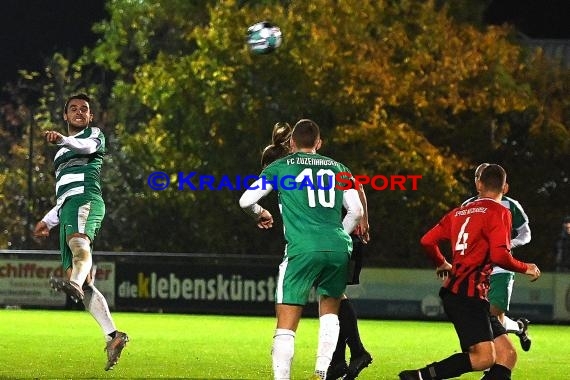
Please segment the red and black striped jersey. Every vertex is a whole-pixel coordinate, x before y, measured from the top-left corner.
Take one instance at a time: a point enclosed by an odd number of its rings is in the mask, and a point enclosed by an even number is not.
[[[421,243],[429,256],[438,267],[445,261],[438,244],[443,241],[450,241],[452,253],[452,271],[443,286],[455,294],[486,299],[489,287],[489,278],[494,264],[512,271],[524,273],[527,268],[526,264],[513,258],[510,252],[511,222],[511,213],[499,203],[489,198],[481,198],[453,210],[446,214],[436,225],[422,237]]]

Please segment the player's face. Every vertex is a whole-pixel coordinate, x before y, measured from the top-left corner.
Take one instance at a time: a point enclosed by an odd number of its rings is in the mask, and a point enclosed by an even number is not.
[[[69,103],[65,114],[64,115],[64,120],[67,121],[70,126],[76,129],[85,129],[92,120],[92,115],[90,111],[89,103],[84,100],[80,99],[72,99]]]

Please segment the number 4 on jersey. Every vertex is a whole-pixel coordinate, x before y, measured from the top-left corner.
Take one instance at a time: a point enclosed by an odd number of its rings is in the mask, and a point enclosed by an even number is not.
[[[455,246],[455,251],[461,251],[459,255],[464,255],[467,248],[467,242],[469,234],[465,232],[468,222],[469,224],[470,217],[467,217],[460,230],[458,234],[457,240]]]

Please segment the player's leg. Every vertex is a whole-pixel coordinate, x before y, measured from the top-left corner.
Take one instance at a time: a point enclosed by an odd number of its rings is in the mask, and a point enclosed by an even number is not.
[[[315,368],[315,374],[321,379],[327,378],[327,372],[329,368],[334,350],[337,345],[340,327],[339,325],[338,312],[340,302],[340,298],[330,297],[325,295],[319,296],[319,330],[317,352]]]
[[[510,318],[505,314],[503,317],[503,319],[502,323],[508,333],[513,333],[517,334],[521,332],[522,329],[518,322]]]
[[[359,333],[357,318],[356,313],[350,300],[343,294],[338,314],[340,327],[339,339],[327,374],[327,380],[331,380],[341,378],[346,375],[345,380],[355,379],[362,370],[368,366],[372,361],[372,357],[365,349]],[[353,251],[349,263],[349,272],[347,285],[355,285],[360,283],[359,278],[362,267],[363,251],[364,245],[358,237],[353,236]],[[350,365],[347,365],[345,355],[347,345],[350,350]]]
[[[347,344],[350,349],[350,360],[346,380],[348,380],[356,378],[362,370],[368,366],[372,361],[372,357],[366,349],[365,349],[360,337],[357,318],[355,311],[352,304],[349,299],[341,300],[340,313],[342,315],[341,328],[345,330]]]
[[[319,297],[319,310],[320,322],[319,337],[315,370],[315,378],[323,379],[327,378],[327,373],[334,352],[338,342],[340,329],[338,316],[341,298],[344,294],[348,268],[349,252],[316,252],[312,254],[317,261],[313,263],[315,268],[321,268],[317,278],[320,280],[316,284],[316,291]]]
[[[462,351],[440,361],[432,363],[420,369],[403,371],[399,374],[400,380],[425,380],[454,378],[468,372],[481,370],[491,367],[495,359],[493,336],[489,319],[488,304],[480,299],[458,296],[443,289],[440,293],[442,298],[445,312],[454,326],[460,341]]]
[[[347,315],[346,307],[342,307],[347,298],[344,294],[339,307],[339,312],[338,316],[340,329],[336,347],[331,359],[331,363],[327,372],[326,380],[334,380],[345,377],[348,372],[348,366],[346,362],[346,357],[347,335],[348,329],[346,325],[350,321],[350,316]]]
[[[346,342],[350,350],[350,361],[348,367],[348,371],[345,380],[355,379],[363,369],[367,367],[372,361],[372,356],[365,348],[360,336],[356,312],[350,300],[346,299],[341,301],[339,316],[341,326],[341,330],[346,337]],[[352,274],[349,285],[355,285],[360,283],[359,279],[363,264],[363,260],[364,244],[359,237],[353,237],[353,251],[351,257],[350,264],[354,263]]]
[[[294,355],[294,347],[296,330],[302,314],[303,307],[307,302],[312,285],[317,274],[311,275],[312,271],[311,266],[307,266],[307,259],[310,259],[309,255],[297,255],[293,257],[285,256],[279,267],[275,296],[276,302],[275,308],[276,312],[277,326],[273,338],[271,354],[274,379],[290,379],[291,365]],[[309,273],[309,277],[304,275]]]
[[[517,355],[511,340],[507,337],[507,332],[504,327],[495,316],[491,316],[490,319],[494,338],[495,354],[496,352],[495,363],[485,372],[485,376],[481,380],[511,380],[511,373],[516,363]]]
[[[488,297],[491,305],[491,314],[497,316],[499,320],[508,332],[516,334],[519,338],[521,346],[524,351],[528,351],[531,346],[531,339],[528,333],[528,326],[530,322],[525,318],[520,318],[516,322],[504,314],[509,310],[514,281],[514,273],[508,272],[500,272],[490,275],[490,289]]]
[[[504,326],[505,313],[509,308],[510,300],[514,279],[514,274],[510,272],[500,272],[498,273],[493,273],[490,277],[490,287],[488,295],[488,299],[490,304],[490,313],[498,318],[498,319]]]
[[[60,252],[62,267],[65,274],[65,279],[59,278],[50,277],[49,281],[49,285],[56,291],[62,291],[68,282],[71,275],[72,269],[73,256],[71,251],[66,241],[66,234],[64,224],[60,225],[60,237],[59,235]],[[74,302],[78,302],[78,298],[73,297],[72,299]],[[60,216],[60,222],[62,218],[66,218],[64,216]],[[66,294],[71,297],[71,296],[66,290]]]
[[[519,337],[519,338],[521,346],[524,351],[529,351],[531,347],[531,339],[529,335],[528,334],[528,327],[530,323],[529,319],[524,318],[520,318],[515,322],[519,325],[519,330],[514,333]]]
[[[291,365],[294,355],[295,336],[297,327],[302,314],[303,307],[299,305],[276,304],[275,308],[276,310],[277,326],[273,338],[272,350],[271,350],[274,379],[290,379],[291,369]]]
[[[92,267],[92,254],[91,250],[92,242],[101,225],[105,212],[105,206],[103,200],[91,199],[85,199],[82,197],[74,197],[66,202],[61,209],[60,214],[60,239],[64,239],[67,244],[68,249],[64,248],[65,254],[71,253],[71,267],[69,267],[69,257],[65,257],[66,262],[64,264],[68,276],[67,280],[51,279],[51,285],[57,290],[63,290],[73,299],[77,302],[84,297],[82,287]]]
[[[110,370],[116,365],[120,357],[121,353],[129,339],[126,333],[118,331],[112,317],[106,300],[102,293],[94,286],[94,273],[90,273],[87,279],[87,283],[83,286],[84,296],[83,303],[85,307],[97,322],[103,331],[106,343],[105,349],[107,353],[107,362],[104,370]]]
[[[82,287],[92,268],[92,246],[94,239],[100,228],[105,215],[105,205],[102,199],[94,199],[86,202],[81,202],[77,208],[77,218],[73,226],[73,233],[68,233],[67,242],[73,254],[73,268],[70,280]]]

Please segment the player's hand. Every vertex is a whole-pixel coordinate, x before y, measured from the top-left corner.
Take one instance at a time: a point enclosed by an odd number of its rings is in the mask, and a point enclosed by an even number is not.
[[[530,276],[531,278],[531,282],[533,282],[537,280],[540,277],[541,273],[538,267],[533,263],[529,263],[527,264],[528,268],[525,273],[525,274]]]
[[[54,131],[47,131],[43,134],[45,134],[46,141],[50,143],[55,144],[62,142],[64,137],[61,133]]]
[[[273,225],[273,220],[272,216],[269,211],[268,211],[264,209],[259,215],[257,221],[257,226],[262,229],[268,229],[272,227]]]
[[[366,218],[361,218],[361,219],[358,226],[357,225],[358,231],[358,236],[363,244],[367,244],[370,241],[369,228],[368,220],[363,220]]]
[[[452,268],[452,266],[449,262],[445,261],[444,262],[444,263],[436,268],[436,274],[438,278],[439,278],[443,281],[447,279],[448,278]]]
[[[49,236],[49,229],[47,225],[44,221],[39,221],[36,225],[33,233],[35,237],[41,238],[45,238]]]
[[[356,227],[353,232],[354,235],[358,236],[358,238],[362,243],[363,244],[367,244],[370,240],[370,234],[367,232],[370,230],[370,226],[368,225],[368,221],[363,221],[361,218],[360,221]]]

